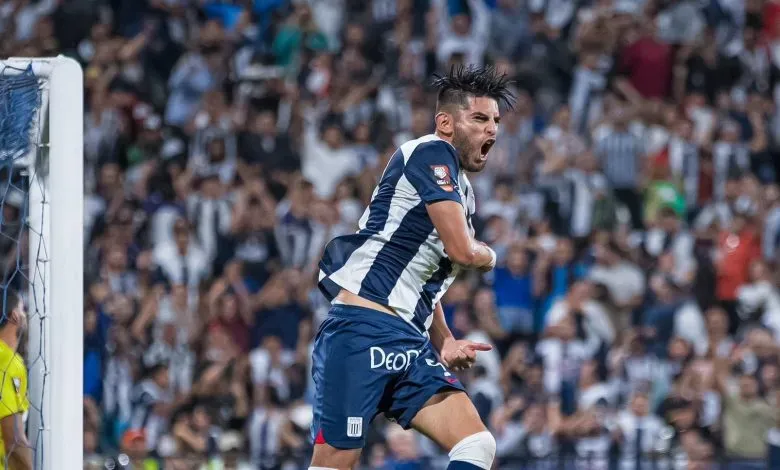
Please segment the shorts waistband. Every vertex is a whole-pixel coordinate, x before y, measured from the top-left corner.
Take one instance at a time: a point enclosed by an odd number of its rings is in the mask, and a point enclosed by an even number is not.
[[[333,303],[327,315],[334,317],[368,322],[376,324],[380,324],[418,336],[425,337],[422,333],[399,316],[366,307],[347,304],[339,304]]]

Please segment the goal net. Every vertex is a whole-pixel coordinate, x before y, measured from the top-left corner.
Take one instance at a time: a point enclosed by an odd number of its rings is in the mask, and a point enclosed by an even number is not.
[[[63,57],[51,58],[13,58],[0,61],[0,297],[0,339],[5,343],[0,345],[0,418],[16,416],[14,436],[2,435],[0,469],[12,467],[15,458],[32,458],[35,470],[82,469],[83,427],[83,78],[79,63]],[[22,357],[24,365],[13,359],[13,349]],[[13,299],[20,299],[23,307],[18,309]],[[19,316],[26,311],[27,328],[23,327],[25,317]]]

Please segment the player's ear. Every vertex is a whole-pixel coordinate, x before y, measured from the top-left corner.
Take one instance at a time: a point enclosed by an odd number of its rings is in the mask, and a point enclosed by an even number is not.
[[[449,113],[445,111],[438,111],[435,117],[436,130],[441,134],[449,136],[454,133],[454,121],[453,116]]]
[[[25,319],[23,316],[23,311],[21,307],[17,306],[10,311],[9,317],[9,321],[19,326],[23,325]]]

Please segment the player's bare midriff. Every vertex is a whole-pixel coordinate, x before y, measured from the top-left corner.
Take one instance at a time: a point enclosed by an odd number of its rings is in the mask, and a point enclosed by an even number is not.
[[[392,315],[396,315],[395,311],[388,307],[366,299],[347,290],[341,289],[339,293],[335,298],[333,303],[337,303],[361,307],[368,308]]]

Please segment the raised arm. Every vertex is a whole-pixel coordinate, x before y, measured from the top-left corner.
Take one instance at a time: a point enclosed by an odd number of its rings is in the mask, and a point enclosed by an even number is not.
[[[445,0],[432,0],[430,5],[430,10],[436,17],[438,29],[437,33],[438,35],[438,40],[442,40],[451,33],[450,19]]]
[[[468,0],[468,4],[472,19],[472,38],[484,47],[487,45],[490,34],[490,11],[484,1],[485,0]]]

